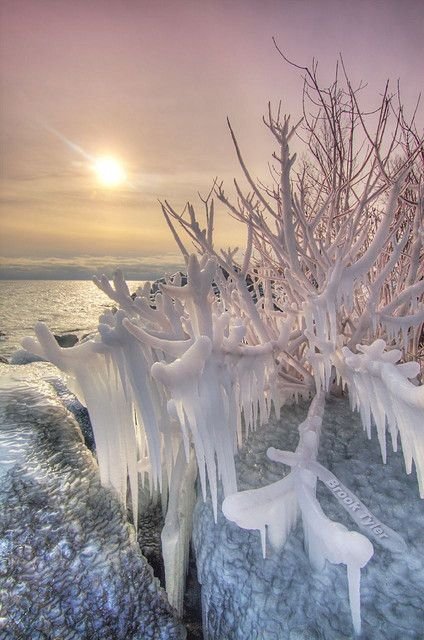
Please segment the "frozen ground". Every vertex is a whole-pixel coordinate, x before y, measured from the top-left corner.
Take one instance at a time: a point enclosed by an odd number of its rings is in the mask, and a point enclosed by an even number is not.
[[[269,549],[265,561],[262,556],[259,532],[246,531],[227,521],[221,512],[215,527],[210,502],[199,501],[195,510],[194,537],[199,577],[202,587],[202,603],[206,637],[211,640],[338,640],[354,637],[348,601],[346,569],[343,565],[327,565],[322,573],[314,573],[304,550],[302,528],[299,524],[280,554]],[[402,535],[409,547],[406,554],[393,554],[374,542],[374,555],[362,573],[361,588],[362,640],[422,640],[424,636],[424,503],[419,497],[415,472],[409,476],[405,474],[402,454],[388,451],[388,464],[383,466],[376,434],[370,442],[362,430],[358,416],[351,413],[348,404],[344,399],[330,398],[327,402],[320,448],[319,461],[329,469],[366,504],[376,517]],[[297,427],[306,415],[306,405],[283,408],[283,419],[255,433],[241,452],[237,465],[239,490],[259,487],[280,479],[288,469],[268,460],[265,453],[269,446],[294,451],[298,442]],[[318,495],[326,515],[355,530],[356,526],[323,485],[318,483]]]

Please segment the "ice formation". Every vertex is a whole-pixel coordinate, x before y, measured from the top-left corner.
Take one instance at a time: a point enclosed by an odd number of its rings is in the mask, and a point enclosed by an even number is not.
[[[202,490],[205,497],[209,484],[216,518],[217,510],[218,481],[222,482],[225,496],[237,492],[233,454],[244,435],[268,418],[272,400],[278,405],[277,387],[272,383],[273,369],[272,348],[270,344],[250,346],[242,342],[248,329],[242,319],[228,312],[213,292],[212,283],[217,270],[215,261],[206,257],[199,260],[193,255],[188,262],[188,283],[182,286],[178,275],[156,294],[153,306],[150,297],[150,288],[142,291],[133,299],[121,274],[116,273],[113,288],[105,278],[95,281],[122,308],[115,313],[107,313],[100,318],[99,331],[96,338],[70,348],[61,348],[47,327],[40,322],[35,329],[37,340],[26,338],[23,344],[26,349],[49,360],[68,374],[71,384],[88,410],[92,421],[102,482],[113,486],[125,504],[129,487],[134,521],[137,523],[139,477],[147,478],[151,489],[159,488],[169,495],[168,513],[162,538],[167,588],[172,604],[182,611],[182,594],[187,563],[194,481],[193,469],[185,471],[183,463],[189,462],[193,444]]]
[[[353,409],[358,409],[369,436],[374,421],[385,461],[387,426],[395,449],[399,432],[408,473],[415,462],[421,495],[424,491],[424,399],[418,364],[409,361],[420,358],[424,315],[423,190],[422,140],[399,107],[393,139],[386,140],[393,104],[386,87],[374,126],[359,108],[357,93],[348,81],[321,90],[314,67],[306,70],[305,99],[317,113],[304,112],[304,121],[292,126],[289,117],[269,109],[265,123],[276,143],[270,186],[252,180],[231,125],[230,131],[248,191],[235,182],[235,200],[216,181],[203,203],[207,220],[203,229],[191,203],[179,215],[167,201],[162,204],[163,214],[186,261],[187,281],[184,285],[179,274],[169,277],[152,299],[149,283],[133,297],[119,271],[111,285],[105,276],[94,281],[121,309],[101,317],[97,337],[83,344],[62,350],[44,325],[36,325],[37,341],[26,339],[24,347],[53,362],[72,378],[92,418],[102,482],[112,485],[125,503],[129,485],[135,524],[139,477],[170,496],[163,540],[168,592],[180,610],[188,540],[194,474],[183,466],[195,457],[203,496],[210,490],[215,518],[218,511],[218,485],[222,482],[225,513],[243,527],[260,529],[265,553],[267,535],[274,548],[283,545],[300,512],[311,562],[318,568],[326,561],[347,564],[353,625],[360,630],[359,572],[372,555],[372,544],[363,536],[325,518],[314,493],[318,477],[344,505],[363,504],[316,462],[324,396],[341,380],[348,391]],[[234,454],[250,431],[268,420],[272,407],[277,415],[285,400],[315,396],[308,419],[301,427],[297,452],[268,451],[271,458],[292,466],[292,471],[276,485],[237,495]],[[247,228],[247,242],[241,259],[237,249],[217,250],[214,244],[214,197]],[[403,541],[368,513],[359,525],[390,549],[400,549]],[[310,158],[297,168],[289,147],[300,126]],[[182,239],[185,233],[198,253],[191,256]],[[394,161],[394,148],[403,151]]]
[[[197,470],[194,455],[191,455],[188,465],[186,461],[182,443],[173,470],[170,482],[169,493],[169,504],[161,537],[168,597],[177,611],[181,614],[183,609],[185,578],[188,569],[189,555],[189,548],[188,541],[191,535],[192,523],[192,514],[196,498],[195,481]]]

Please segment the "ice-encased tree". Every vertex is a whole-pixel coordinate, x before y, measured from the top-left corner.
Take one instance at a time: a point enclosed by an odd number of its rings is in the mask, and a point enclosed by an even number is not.
[[[270,105],[264,123],[277,144],[270,167],[271,183],[266,185],[252,179],[231,126],[230,131],[247,189],[235,180],[232,198],[217,181],[203,203],[206,219],[204,226],[191,203],[179,215],[167,201],[162,204],[163,213],[187,263],[187,283],[178,275],[167,279],[152,299],[149,285],[132,297],[122,276],[117,272],[112,286],[105,277],[95,282],[121,309],[101,317],[98,335],[87,343],[64,351],[42,324],[36,327],[38,341],[26,340],[25,347],[45,356],[69,374],[92,419],[102,481],[113,486],[125,502],[129,488],[136,523],[138,480],[148,478],[150,487],[170,496],[163,537],[167,589],[173,604],[181,610],[196,465],[204,497],[209,486],[215,517],[218,507],[218,482],[223,482],[225,515],[242,526],[260,529],[265,550],[267,530],[271,547],[280,548],[301,513],[311,562],[318,568],[326,561],[346,563],[354,628],[360,631],[359,571],[372,555],[372,544],[361,534],[348,531],[324,516],[314,493],[317,479],[323,481],[344,505],[360,504],[365,518],[375,520],[363,504],[316,462],[325,393],[340,380],[347,387],[353,408],[358,408],[369,437],[374,420],[384,459],[387,427],[395,448],[399,432],[408,473],[415,462],[422,493],[424,472],[423,391],[414,359],[420,360],[424,314],[423,223],[423,146],[413,121],[408,123],[399,102],[386,87],[378,107],[367,114],[359,107],[361,88],[353,89],[342,67],[330,88],[320,88],[316,64],[305,70],[304,115],[296,125]],[[292,467],[290,475],[261,493],[237,494],[233,454],[250,430],[268,419],[273,404],[278,415],[281,404],[289,398],[316,396],[306,423],[300,426],[300,443],[295,453],[270,451],[269,457]],[[245,250],[216,250],[213,235],[216,200],[248,229]],[[375,519],[376,540],[399,550],[403,541]],[[305,156],[297,161],[289,146],[295,141],[305,146]],[[185,247],[184,232],[195,245],[197,256]]]
[[[424,295],[424,164],[423,141],[412,121],[408,123],[398,93],[390,96],[388,83],[378,106],[367,113],[359,107],[362,86],[354,90],[341,63],[331,87],[321,88],[318,81],[316,64],[304,69],[303,118],[292,127],[289,117],[269,108],[264,123],[277,144],[270,167],[271,184],[253,180],[244,160],[232,126],[228,123],[247,189],[234,180],[235,196],[228,196],[222,183],[217,182],[203,204],[207,215],[204,229],[191,203],[181,215],[167,202],[163,203],[163,212],[184,255],[189,255],[176,228],[182,227],[201,255],[214,256],[226,278],[222,293],[227,308],[233,309],[249,325],[248,344],[271,344],[279,387],[297,393],[329,391],[337,383],[348,390],[352,407],[358,409],[369,438],[374,421],[384,462],[386,458],[386,429],[396,450],[399,433],[408,474],[415,462],[421,496],[424,497],[424,387],[420,384],[423,347]],[[247,528],[260,530],[264,549],[267,530],[273,547],[280,549],[301,512],[312,563],[320,567],[324,560],[347,563],[353,624],[356,632],[360,632],[359,569],[373,555],[365,538],[349,543],[339,526],[325,518],[314,495],[317,477],[350,505],[358,505],[359,515],[348,509],[358,525],[372,522],[376,541],[396,551],[404,548],[400,538],[370,515],[365,506],[316,463],[319,427],[309,428],[314,412],[300,430],[299,453],[291,455],[269,452],[270,458],[294,466],[291,474],[271,488],[227,496],[223,506],[226,517]],[[213,243],[214,195],[230,214],[247,226],[247,243],[241,259],[239,250],[217,251]],[[306,154],[298,163],[290,151],[292,141],[305,143]]]

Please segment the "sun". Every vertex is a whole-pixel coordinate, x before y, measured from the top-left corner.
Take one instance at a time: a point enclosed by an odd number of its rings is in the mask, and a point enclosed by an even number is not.
[[[96,159],[93,166],[95,172],[98,179],[104,186],[112,188],[121,185],[126,179],[125,171],[121,163],[116,159],[111,156],[103,156]]]

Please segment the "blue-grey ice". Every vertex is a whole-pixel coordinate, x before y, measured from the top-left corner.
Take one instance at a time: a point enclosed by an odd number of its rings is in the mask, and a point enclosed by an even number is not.
[[[1,365],[0,412],[0,639],[5,640],[59,638],[63,640],[122,640],[154,638],[164,640],[184,638],[186,634],[166,596],[138,547],[133,526],[129,526],[123,506],[113,491],[101,485],[97,465],[91,453],[84,443],[79,425],[57,396],[52,385],[40,379],[48,375],[56,387],[61,385],[53,366],[40,364],[17,367]]]
[[[269,543],[263,559],[259,532],[245,530],[228,521],[219,510],[218,524],[214,527],[211,503],[199,500],[195,509],[193,536],[202,591],[204,626],[208,640],[273,640],[277,638],[292,640],[339,640],[355,637],[349,608],[348,583],[345,566],[326,563],[321,571],[311,568],[300,521],[281,550],[276,552]],[[424,539],[422,534],[424,521],[415,473],[406,477],[402,453],[388,452],[389,464],[383,465],[377,439],[368,440],[357,415],[351,413],[347,400],[329,397],[326,404],[318,460],[362,500],[377,518],[402,535],[406,543],[406,551],[391,552],[373,539],[374,555],[361,573],[361,606],[362,628],[360,638],[365,640],[421,640],[424,636]],[[281,479],[291,469],[270,460],[266,454],[269,447],[294,451],[298,443],[298,425],[305,419],[307,404],[284,406],[281,421],[275,421],[252,434],[238,456],[236,464],[239,490],[246,490],[268,485]],[[317,494],[321,507],[327,516],[351,529],[360,530],[324,484],[318,483]]]

